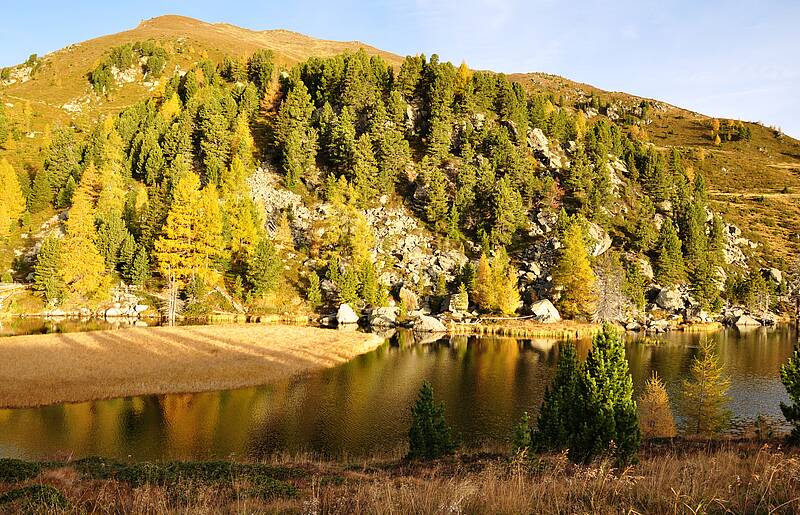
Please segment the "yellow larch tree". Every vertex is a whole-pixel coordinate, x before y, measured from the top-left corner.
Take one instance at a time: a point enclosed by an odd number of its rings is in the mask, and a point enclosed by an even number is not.
[[[564,232],[561,253],[552,275],[554,287],[560,294],[558,305],[562,315],[571,318],[577,316],[590,316],[594,311],[597,298],[596,291],[596,276],[590,265],[589,255],[584,238],[582,226],[578,223],[571,223]]]
[[[13,167],[5,158],[0,161],[0,238],[8,237],[11,231],[12,226],[17,223],[20,217],[25,211],[25,199],[22,193],[16,172]]]

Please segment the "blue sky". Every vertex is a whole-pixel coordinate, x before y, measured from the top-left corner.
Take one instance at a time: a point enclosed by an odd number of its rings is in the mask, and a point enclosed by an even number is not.
[[[609,90],[622,91],[655,98],[715,116],[740,118],[776,126],[798,138],[800,133],[800,0],[637,0],[570,0],[466,0],[288,1],[204,1],[66,2],[41,0],[36,2],[6,2],[0,22],[0,67],[22,62],[31,52],[43,54],[71,43],[134,27],[140,20],[167,13],[181,14],[213,22],[222,21],[257,30],[283,28],[326,39],[359,40],[398,54],[439,53],[442,58],[458,62],[465,60],[471,67],[508,72],[541,71],[557,74]]]

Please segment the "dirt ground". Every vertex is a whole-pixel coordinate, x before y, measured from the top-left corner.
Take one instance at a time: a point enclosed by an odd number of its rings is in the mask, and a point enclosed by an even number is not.
[[[142,328],[76,333],[17,336],[0,339],[0,408],[37,406],[61,402],[73,402],[134,395],[197,392],[259,385],[309,371],[331,367],[377,348],[385,340],[375,335],[307,327],[246,325],[203,326]]]

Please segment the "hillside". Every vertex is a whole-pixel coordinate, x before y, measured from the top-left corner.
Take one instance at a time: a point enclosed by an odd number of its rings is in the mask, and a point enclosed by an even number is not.
[[[344,304],[337,317],[389,325],[408,324],[439,331],[444,327],[431,313],[446,321],[475,320],[479,313],[530,314],[543,322],[566,318],[611,320],[658,330],[682,322],[736,321],[752,310],[754,323],[773,323],[771,311],[788,302],[790,272],[800,250],[800,142],[758,123],[716,119],[657,101],[599,89],[545,73],[502,75],[417,56],[403,58],[357,42],[324,41],[281,30],[258,31],[164,15],[141,23],[136,29],[79,43],[3,71],[0,93],[7,121],[0,173],[20,184],[4,191],[11,228],[0,246],[0,264],[11,278],[34,285],[41,293],[16,303],[12,311],[27,312],[50,308],[118,313],[136,305],[125,286],[110,293],[110,284],[132,284],[176,312],[195,317],[217,311],[246,313],[329,312]],[[83,258],[84,270],[62,257],[74,251]]]

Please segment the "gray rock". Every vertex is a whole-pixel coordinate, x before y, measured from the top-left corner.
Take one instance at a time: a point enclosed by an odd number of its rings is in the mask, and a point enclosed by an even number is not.
[[[744,314],[735,319],[734,325],[737,327],[753,327],[762,325],[760,321],[748,314]]]
[[[355,324],[358,322],[359,318],[353,309],[347,304],[341,304],[337,312],[336,318],[338,325],[347,324]]]
[[[765,268],[761,270],[763,275],[766,279],[771,281],[776,284],[781,284],[783,281],[783,276],[782,272],[778,269],[774,268]]]
[[[149,306],[141,304],[137,304],[134,308],[135,312],[137,313],[141,313],[147,311],[149,308]]]
[[[684,308],[684,302],[681,294],[679,290],[675,288],[662,288],[659,292],[656,298],[656,304],[662,309],[670,311],[676,311]]]
[[[369,322],[372,327],[395,327],[397,324],[398,308],[394,307],[380,307],[372,310],[369,317]]]
[[[110,318],[119,317],[123,315],[123,311],[118,307],[113,307],[107,309],[104,314],[105,318]]]
[[[419,305],[419,300],[417,294],[408,288],[404,286],[399,290],[399,297],[400,301],[404,304],[406,310],[410,312],[418,309]]]
[[[547,299],[543,299],[533,303],[530,307],[530,311],[534,314],[537,321],[545,323],[553,323],[561,320],[560,314],[551,301]]]
[[[439,333],[443,333],[447,331],[446,327],[439,319],[425,315],[421,315],[414,323],[413,328],[415,332]]]
[[[626,324],[625,329],[629,331],[635,331],[637,332],[641,330],[641,326],[638,322],[634,321],[633,321]]]
[[[611,247],[612,241],[610,235],[596,223],[591,223],[589,227],[589,235],[596,241],[592,249],[592,256],[599,256],[606,252]]]

